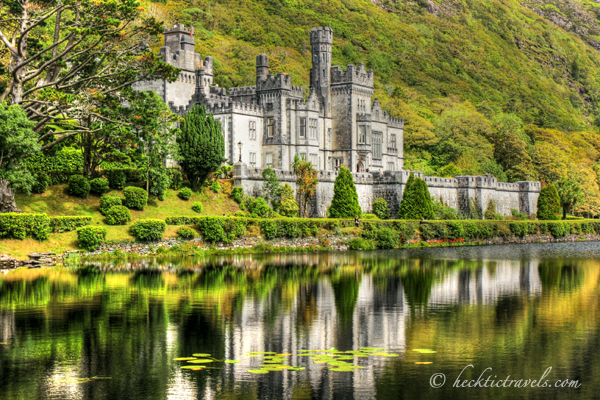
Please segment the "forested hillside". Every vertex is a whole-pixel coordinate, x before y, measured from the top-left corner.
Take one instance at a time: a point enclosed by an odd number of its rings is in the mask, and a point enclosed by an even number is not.
[[[268,53],[272,72],[288,72],[296,85],[308,86],[310,62],[309,30],[314,26],[331,26],[334,31],[334,65],[364,62],[376,72],[376,95],[391,114],[405,118],[406,166],[434,175],[447,165],[454,165],[464,174],[491,173],[503,180],[513,181],[527,178],[551,181],[567,176],[580,180],[587,194],[586,206],[600,211],[600,194],[597,175],[600,144],[597,128],[600,124],[600,5],[592,1],[504,0],[403,1],[355,0],[193,0],[146,4],[146,12],[169,25],[178,21],[195,27],[196,51],[215,58],[215,82],[224,87],[250,85],[255,81],[254,58],[260,52]]]

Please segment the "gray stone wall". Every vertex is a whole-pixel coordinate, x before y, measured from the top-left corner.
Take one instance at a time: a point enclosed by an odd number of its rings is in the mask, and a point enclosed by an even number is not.
[[[537,212],[537,200],[541,186],[539,182],[501,183],[491,176],[461,176],[454,178],[427,177],[420,172],[412,172],[416,176],[425,180],[432,196],[447,205],[465,214],[469,214],[469,201],[473,200],[484,211],[491,199],[496,202],[497,212],[503,215],[510,215],[512,208],[530,215]],[[373,200],[382,197],[388,202],[391,217],[397,216],[404,189],[411,173],[404,170],[367,173],[352,173],[363,213],[371,213]],[[319,182],[316,193],[309,207],[309,214],[313,217],[326,217],[328,208],[332,201],[334,184],[337,174],[333,171],[320,171],[318,175]],[[244,164],[236,163],[234,171],[234,185],[243,187],[246,194],[254,197],[263,196],[263,187],[262,168],[251,168]],[[282,183],[289,183],[295,191],[296,176],[290,170],[275,170]]]

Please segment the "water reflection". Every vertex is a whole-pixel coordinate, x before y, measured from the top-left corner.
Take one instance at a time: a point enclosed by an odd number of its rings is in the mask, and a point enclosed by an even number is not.
[[[593,398],[599,385],[599,307],[600,251],[595,243],[353,253],[235,256],[215,259],[151,260],[128,263],[93,263],[77,268],[17,270],[0,277],[0,366],[0,398],[146,399],[231,398],[265,399],[530,398]],[[537,379],[549,365],[553,367],[552,379],[578,379],[582,385],[579,389],[456,389],[451,385],[466,364],[474,364],[477,369],[462,376],[468,380],[490,366],[498,376]],[[361,346],[381,347],[402,355],[396,359],[371,358],[367,368],[349,373],[331,372],[296,353],[300,349],[357,349]],[[254,376],[245,372],[257,361],[243,356],[251,351],[291,352],[290,363],[308,367],[305,371]],[[197,372],[181,370],[173,358],[207,352],[220,359],[236,359],[242,362]],[[447,386],[433,390],[428,381],[435,371],[448,376]],[[438,353],[427,355],[411,351],[417,348],[435,349]],[[93,377],[111,377],[107,380],[77,381]],[[431,365],[416,365],[429,360]]]

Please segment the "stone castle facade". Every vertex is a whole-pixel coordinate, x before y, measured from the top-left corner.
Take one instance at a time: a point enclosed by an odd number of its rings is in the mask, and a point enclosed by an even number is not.
[[[333,184],[340,164],[352,169],[363,212],[371,212],[373,200],[384,197],[390,206],[391,215],[396,215],[409,174],[403,167],[403,120],[391,117],[383,110],[377,98],[373,99],[374,73],[362,64],[348,65],[345,71],[332,64],[333,31],[329,28],[313,28],[310,33],[312,64],[310,72],[310,91],[306,99],[303,88],[292,85],[290,76],[284,73],[270,74],[268,55],[261,54],[256,57],[256,85],[226,89],[214,85],[213,60],[210,56],[203,58],[195,51],[194,31],[179,24],[164,31],[164,45],[160,51],[165,61],[182,70],[176,82],[148,81],[135,83],[136,90],[152,90],[159,94],[175,113],[182,115],[197,104],[203,105],[221,124],[225,140],[225,157],[235,165],[234,185],[244,187],[246,194],[262,196],[262,170],[273,167],[281,180],[295,186],[295,177],[290,170],[295,156],[306,157],[320,172],[318,189],[310,207],[310,216],[325,217],[333,195]],[[500,213],[509,216],[512,209],[529,214],[535,213],[540,189],[540,182],[501,183],[491,176],[460,176],[453,178],[425,177],[421,172],[414,172],[427,182],[431,195],[463,213],[468,213],[470,200],[484,210],[490,200],[494,200]],[[239,142],[242,146],[240,162]]]

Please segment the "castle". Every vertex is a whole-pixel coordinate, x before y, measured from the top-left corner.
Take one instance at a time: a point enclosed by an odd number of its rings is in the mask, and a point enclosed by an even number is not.
[[[292,85],[290,76],[284,73],[270,74],[268,55],[261,54],[256,57],[256,85],[226,89],[213,84],[213,59],[209,55],[203,59],[195,50],[194,31],[179,24],[164,30],[164,45],[159,52],[166,62],[182,70],[176,82],[142,81],[134,85],[135,90],[152,90],[159,94],[175,113],[182,115],[199,103],[220,122],[225,140],[225,157],[235,165],[234,184],[243,187],[249,195],[262,196],[262,170],[273,167],[280,179],[295,188],[295,176],[290,170],[296,155],[306,158],[319,170],[317,191],[310,205],[310,216],[324,217],[331,202],[336,172],[342,164],[352,169],[362,211],[371,212],[373,200],[384,197],[390,206],[391,215],[396,215],[409,174],[403,167],[403,120],[390,117],[382,108],[377,98],[373,100],[374,74],[372,70],[367,71],[364,64],[348,65],[345,71],[332,64],[333,31],[329,28],[313,28],[310,33],[312,64],[310,72],[310,92],[305,100],[303,88]],[[496,202],[499,214],[510,215],[514,209],[529,215],[536,212],[541,183],[526,181],[505,184],[490,176],[458,176],[454,178],[427,177],[414,172],[426,181],[432,196],[467,215],[474,204],[483,211],[491,200]]]
[[[399,170],[403,167],[403,120],[391,117],[383,111],[377,99],[372,100],[374,75],[372,70],[367,71],[364,64],[349,65],[345,71],[332,64],[333,31],[329,28],[313,28],[310,33],[312,53],[312,68],[310,72],[310,92],[306,99],[303,88],[292,85],[291,77],[284,73],[270,74],[268,55],[261,54],[256,57],[256,85],[226,89],[213,84],[213,57],[202,58],[194,49],[193,30],[179,24],[164,31],[164,45],[160,51],[165,61],[182,70],[178,80],[172,83],[157,81],[136,83],[137,90],[154,90],[180,115],[197,104],[203,105],[221,124],[225,138],[226,158],[232,163],[239,161],[238,143],[242,143],[242,160],[251,166],[260,168],[289,169],[296,155],[306,158],[319,170],[337,170],[341,164],[350,167],[355,172]]]

